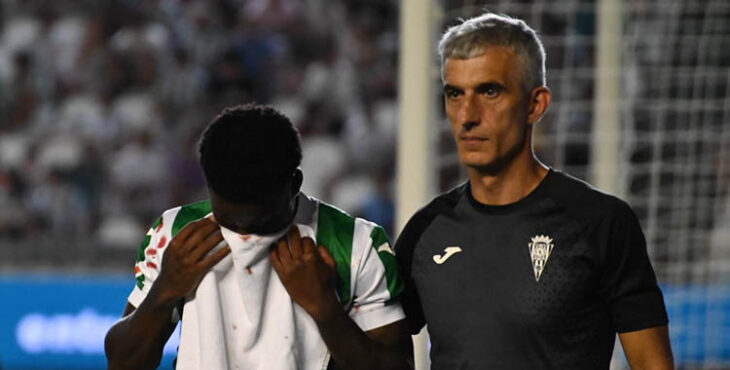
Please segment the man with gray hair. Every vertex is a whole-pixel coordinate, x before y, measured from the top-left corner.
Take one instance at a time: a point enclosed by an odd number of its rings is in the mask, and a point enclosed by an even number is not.
[[[532,148],[532,128],[543,117],[551,101],[551,91],[545,86],[545,51],[534,30],[522,21],[506,16],[489,13],[468,20],[447,30],[439,43],[446,110],[458,148],[460,160],[468,169],[468,182],[434,199],[412,217],[396,242],[396,255],[407,284],[402,300],[412,334],[419,332],[427,323],[432,342],[431,353],[433,369],[540,368],[571,369],[608,368],[617,332],[632,368],[668,369],[673,367],[664,302],[646,251],[646,242],[635,214],[624,201],[599,191],[589,185],[540,162]]]

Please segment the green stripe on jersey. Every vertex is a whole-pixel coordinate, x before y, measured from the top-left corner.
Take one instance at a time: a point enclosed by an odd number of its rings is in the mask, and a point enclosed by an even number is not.
[[[398,297],[404,289],[404,282],[399,276],[396,258],[391,247],[385,230],[381,226],[376,226],[371,233],[370,237],[372,241],[372,247],[374,248],[384,267],[387,286],[390,296],[389,302]],[[382,250],[378,250],[383,245],[387,246]]]
[[[182,206],[178,212],[173,223],[172,232],[172,237],[176,236],[181,229],[190,222],[203,217],[211,212],[210,201],[201,201],[199,202],[183,206]],[[137,262],[142,262],[146,259],[145,251],[151,244],[151,235],[146,235],[138,251]],[[151,228],[154,232],[158,232],[158,227],[163,223],[163,215],[156,220],[156,221]],[[136,284],[141,289],[143,288],[145,280],[144,274],[143,274],[136,277]]]
[[[319,205],[317,232],[316,238],[318,245],[324,245],[335,259],[337,266],[336,266],[339,279],[337,283],[340,300],[343,305],[347,305],[350,301],[351,257],[355,219],[341,210],[321,202]]]
[[[151,245],[151,236],[149,232],[148,232],[143,241],[138,251],[137,262],[140,262],[144,261],[146,257],[145,254],[146,249]],[[136,281],[136,285],[141,289],[143,288],[144,284],[145,278],[144,274],[135,277]],[[160,216],[151,227],[151,230],[156,230],[163,220],[162,216]]]
[[[137,262],[140,262],[145,260],[145,251],[150,244],[151,239],[151,235],[146,235],[143,241],[138,250]]]
[[[206,200],[182,206],[175,218],[172,228],[171,237],[174,238],[184,226],[191,222],[202,218],[209,214],[212,210],[210,201]]]
[[[145,250],[149,247],[151,239],[151,235],[146,235],[138,250],[137,262],[140,262],[145,260]],[[151,229],[154,230],[162,223],[162,217],[159,217],[153,225],[152,225]]]

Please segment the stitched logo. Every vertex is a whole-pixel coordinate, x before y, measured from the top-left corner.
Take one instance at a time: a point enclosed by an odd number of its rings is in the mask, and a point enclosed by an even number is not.
[[[433,259],[436,264],[443,264],[447,260],[453,255],[456,253],[462,252],[461,248],[457,246],[449,246],[444,249],[445,254],[441,255],[435,255],[434,254]]]
[[[528,244],[535,278],[538,282],[544,270],[549,257],[554,246],[553,241],[550,237],[543,235],[538,235],[530,239],[532,242]]]

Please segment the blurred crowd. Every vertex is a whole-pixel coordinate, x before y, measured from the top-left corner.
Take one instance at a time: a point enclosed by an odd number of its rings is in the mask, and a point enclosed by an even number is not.
[[[141,0],[85,1],[1,0],[0,7],[0,213],[0,265],[31,263],[35,265],[102,263],[127,267],[151,222],[165,209],[206,198],[204,181],[198,168],[196,146],[199,134],[210,119],[225,106],[249,102],[270,103],[290,117],[303,135],[305,192],[384,225],[392,233],[393,218],[392,179],[397,113],[396,94],[398,9],[395,1],[275,0]],[[122,261],[111,260],[116,249],[129,256]]]

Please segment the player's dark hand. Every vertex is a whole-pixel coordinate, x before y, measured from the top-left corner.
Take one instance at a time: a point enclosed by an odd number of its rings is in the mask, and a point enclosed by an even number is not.
[[[336,310],[341,309],[335,291],[335,274],[336,262],[324,246],[315,247],[314,241],[309,237],[301,238],[298,227],[292,226],[287,235],[283,237],[271,248],[270,257],[272,264],[284,286],[293,300],[298,304],[316,321],[320,322],[327,319]]]
[[[223,240],[219,225],[209,217],[187,224],[169,244],[163,256],[161,271],[153,287],[159,287],[163,300],[176,302],[188,295],[195,289],[202,278],[207,271],[230,253],[230,247],[227,245],[211,254],[208,253]]]

